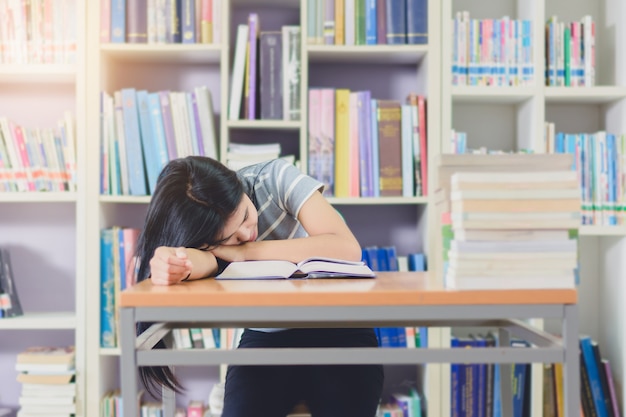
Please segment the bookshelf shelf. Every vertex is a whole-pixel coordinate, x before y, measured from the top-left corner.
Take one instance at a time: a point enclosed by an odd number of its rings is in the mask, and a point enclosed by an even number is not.
[[[309,63],[329,63],[327,62],[339,63],[364,64],[362,63],[375,64],[417,64],[425,57],[428,51],[428,45],[364,45],[356,46],[306,45],[305,50],[308,56]]]
[[[221,58],[221,45],[203,44],[168,44],[156,45],[134,44],[105,44],[100,47],[103,57],[123,62],[146,63],[209,64],[219,63]]]
[[[122,351],[118,348],[100,348],[99,353],[100,351],[100,355],[105,356],[115,357],[119,357],[121,352]]]
[[[544,93],[547,103],[574,103],[597,104],[605,104],[617,101],[626,98],[626,87],[616,86],[598,86],[594,87],[580,87],[576,88],[570,87],[545,87]]]
[[[452,100],[456,103],[499,103],[514,104],[523,102],[535,96],[538,91],[536,87],[497,87],[463,86],[453,86],[451,92]]]
[[[2,64],[0,67],[0,83],[26,83],[49,84],[70,84],[75,82],[77,71],[75,65],[42,64],[38,65],[12,65]]]
[[[4,318],[0,319],[0,330],[34,330],[67,329],[71,330],[76,328],[77,322],[75,314],[72,312],[53,312],[49,313],[25,313],[23,316],[11,318]]]
[[[592,225],[588,226],[581,226],[579,229],[579,235],[582,236],[626,236],[626,226],[601,226]]]
[[[271,120],[227,120],[227,127],[231,129],[248,129],[271,130],[299,130],[302,126],[302,121]]]
[[[140,196],[114,195],[116,196],[108,195],[101,195],[99,199],[101,203],[107,203],[138,204],[147,204],[150,202],[151,196]]]
[[[77,193],[73,192],[49,192],[51,193],[43,192],[0,192],[0,203],[73,203],[77,201]]]

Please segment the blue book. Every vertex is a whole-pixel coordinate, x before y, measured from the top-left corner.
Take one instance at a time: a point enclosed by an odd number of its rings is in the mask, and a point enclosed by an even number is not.
[[[192,150],[194,155],[204,155],[202,143],[202,137],[198,138],[198,132],[194,112],[194,108],[197,109],[197,102],[194,93],[184,93],[184,97],[186,101],[187,113],[186,111],[188,128],[191,136],[191,140]],[[202,151],[201,153],[200,147],[202,147]]]
[[[115,301],[114,296],[115,290],[114,278],[113,237],[113,229],[108,228],[101,231],[100,245],[101,251],[101,255],[100,276],[101,282],[100,323],[100,346],[104,348],[112,348],[116,347],[115,321]]]
[[[156,161],[158,162],[159,172],[168,163],[169,159],[166,140],[166,136],[163,119],[161,111],[161,101],[159,93],[148,93],[148,99],[154,144],[156,148]]]
[[[167,43],[181,43],[182,39],[182,33],[181,35],[182,27],[181,16],[182,0],[166,0],[166,39]]]
[[[182,28],[182,43],[188,44],[190,43],[192,44],[197,42],[196,37],[196,31],[195,24],[196,20],[195,11],[196,7],[195,4],[195,0],[182,0],[181,9],[181,16],[182,20],[181,24]]]
[[[406,44],[406,0],[386,0],[386,12],[387,44]]]
[[[368,261],[367,265],[374,271],[381,271],[378,258],[378,250],[376,246],[369,246],[362,249],[368,254],[363,256],[368,258],[367,259]]]
[[[126,157],[128,169],[129,191],[130,195],[147,195],[146,180],[144,170],[144,161],[139,124],[137,101],[136,92],[134,88],[121,89],[123,108],[124,131],[126,143]]]
[[[126,259],[125,252],[124,229],[121,227],[114,227],[114,239],[118,239],[118,263],[115,268],[119,268],[120,291],[126,290]]]
[[[111,0],[111,43],[126,43],[126,0]]]
[[[409,271],[426,271],[426,262],[424,253],[412,253],[408,255],[408,267]]]
[[[451,382],[450,380],[451,398],[451,417],[462,417],[461,409],[462,395],[461,370],[461,364],[457,363],[451,363],[450,368]],[[459,348],[459,338],[452,336],[450,342],[450,346],[453,348]]]
[[[409,44],[428,44],[428,0],[407,0],[406,12],[407,28],[406,26],[407,37],[406,42]]]
[[[377,0],[365,0],[365,40],[367,45],[375,45],[378,43],[377,36]]]
[[[580,336],[580,346],[586,370],[588,374],[594,406],[596,410],[598,417],[608,417],[608,412],[604,400],[605,396],[602,387],[599,370],[595,358],[592,345],[592,339],[588,336]]]
[[[398,261],[397,256],[397,252],[395,246],[389,246],[381,248],[384,252],[384,256],[386,260],[386,265],[387,267],[386,271],[398,271],[399,269]]]
[[[136,92],[139,117],[141,141],[144,152],[146,173],[148,182],[148,193],[153,194],[161,167],[158,159],[155,136],[153,132],[150,114],[149,98],[146,90],[140,90]]]

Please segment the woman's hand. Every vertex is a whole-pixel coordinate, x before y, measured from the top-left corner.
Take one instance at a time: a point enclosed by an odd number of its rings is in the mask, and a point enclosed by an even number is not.
[[[151,280],[154,285],[173,285],[179,283],[191,275],[193,264],[188,257],[187,248],[181,247],[174,248],[162,246],[155,250],[154,255],[150,261],[151,276]]]

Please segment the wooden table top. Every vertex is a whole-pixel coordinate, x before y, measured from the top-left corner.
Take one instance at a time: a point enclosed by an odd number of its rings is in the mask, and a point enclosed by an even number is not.
[[[379,272],[374,279],[351,278],[343,279],[240,280],[220,281],[211,278],[191,281],[171,286],[154,286],[149,279],[121,292],[120,307],[201,307],[224,306],[241,307],[264,306],[372,306],[407,305],[411,306],[430,305],[561,304],[575,304],[577,300],[577,289],[485,290],[459,290],[438,288],[428,285],[428,272]]]

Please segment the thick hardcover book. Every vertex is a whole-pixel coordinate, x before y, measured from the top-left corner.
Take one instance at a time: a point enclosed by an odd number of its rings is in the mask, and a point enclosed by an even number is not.
[[[406,0],[406,18],[407,26],[406,28],[407,36],[406,40],[408,44],[428,44],[428,0]]]
[[[181,10],[182,16],[181,28],[182,26],[182,43],[188,43],[192,44],[197,43],[195,21],[196,23],[196,9],[195,0],[182,0],[182,5]]]
[[[123,114],[126,144],[126,154],[128,167],[129,183],[129,190],[131,195],[147,195],[145,172],[144,174],[144,159],[139,125],[139,121],[136,92],[135,89],[121,89],[123,104]]]
[[[378,100],[378,113],[377,117],[378,121],[379,157],[379,172],[380,196],[402,196],[402,190],[401,120],[401,107],[399,101],[389,100]]]
[[[300,46],[301,30],[299,26],[282,26],[283,46],[283,116],[285,120],[300,120],[301,113],[300,104],[301,63],[300,56]]]
[[[247,24],[240,24],[237,28],[237,32],[234,58],[233,63],[231,79],[231,87],[228,114],[230,120],[237,120],[240,118],[245,76],[245,67],[247,44],[249,32],[249,28]]]
[[[111,0],[111,43],[125,43],[126,39],[126,4],[125,0]]]
[[[127,31],[126,38],[126,43],[147,43],[148,31],[147,14],[148,0],[126,0],[126,27]]]
[[[251,261],[235,262],[230,263],[222,273],[215,278],[219,280],[240,279],[277,279],[300,278],[319,278],[348,277],[371,278],[375,277],[374,273],[363,261],[350,261],[338,259],[318,257],[319,258],[309,258],[297,263],[284,260]]]
[[[0,248],[0,306],[4,317],[14,317],[23,315],[23,312],[15,283],[11,262],[9,249],[5,248]]]
[[[272,32],[261,32],[260,37],[260,111],[261,119],[283,120],[283,83],[282,79],[283,75],[282,60],[282,34],[277,30]]]
[[[387,44],[406,44],[406,0],[386,0],[386,16]]]

